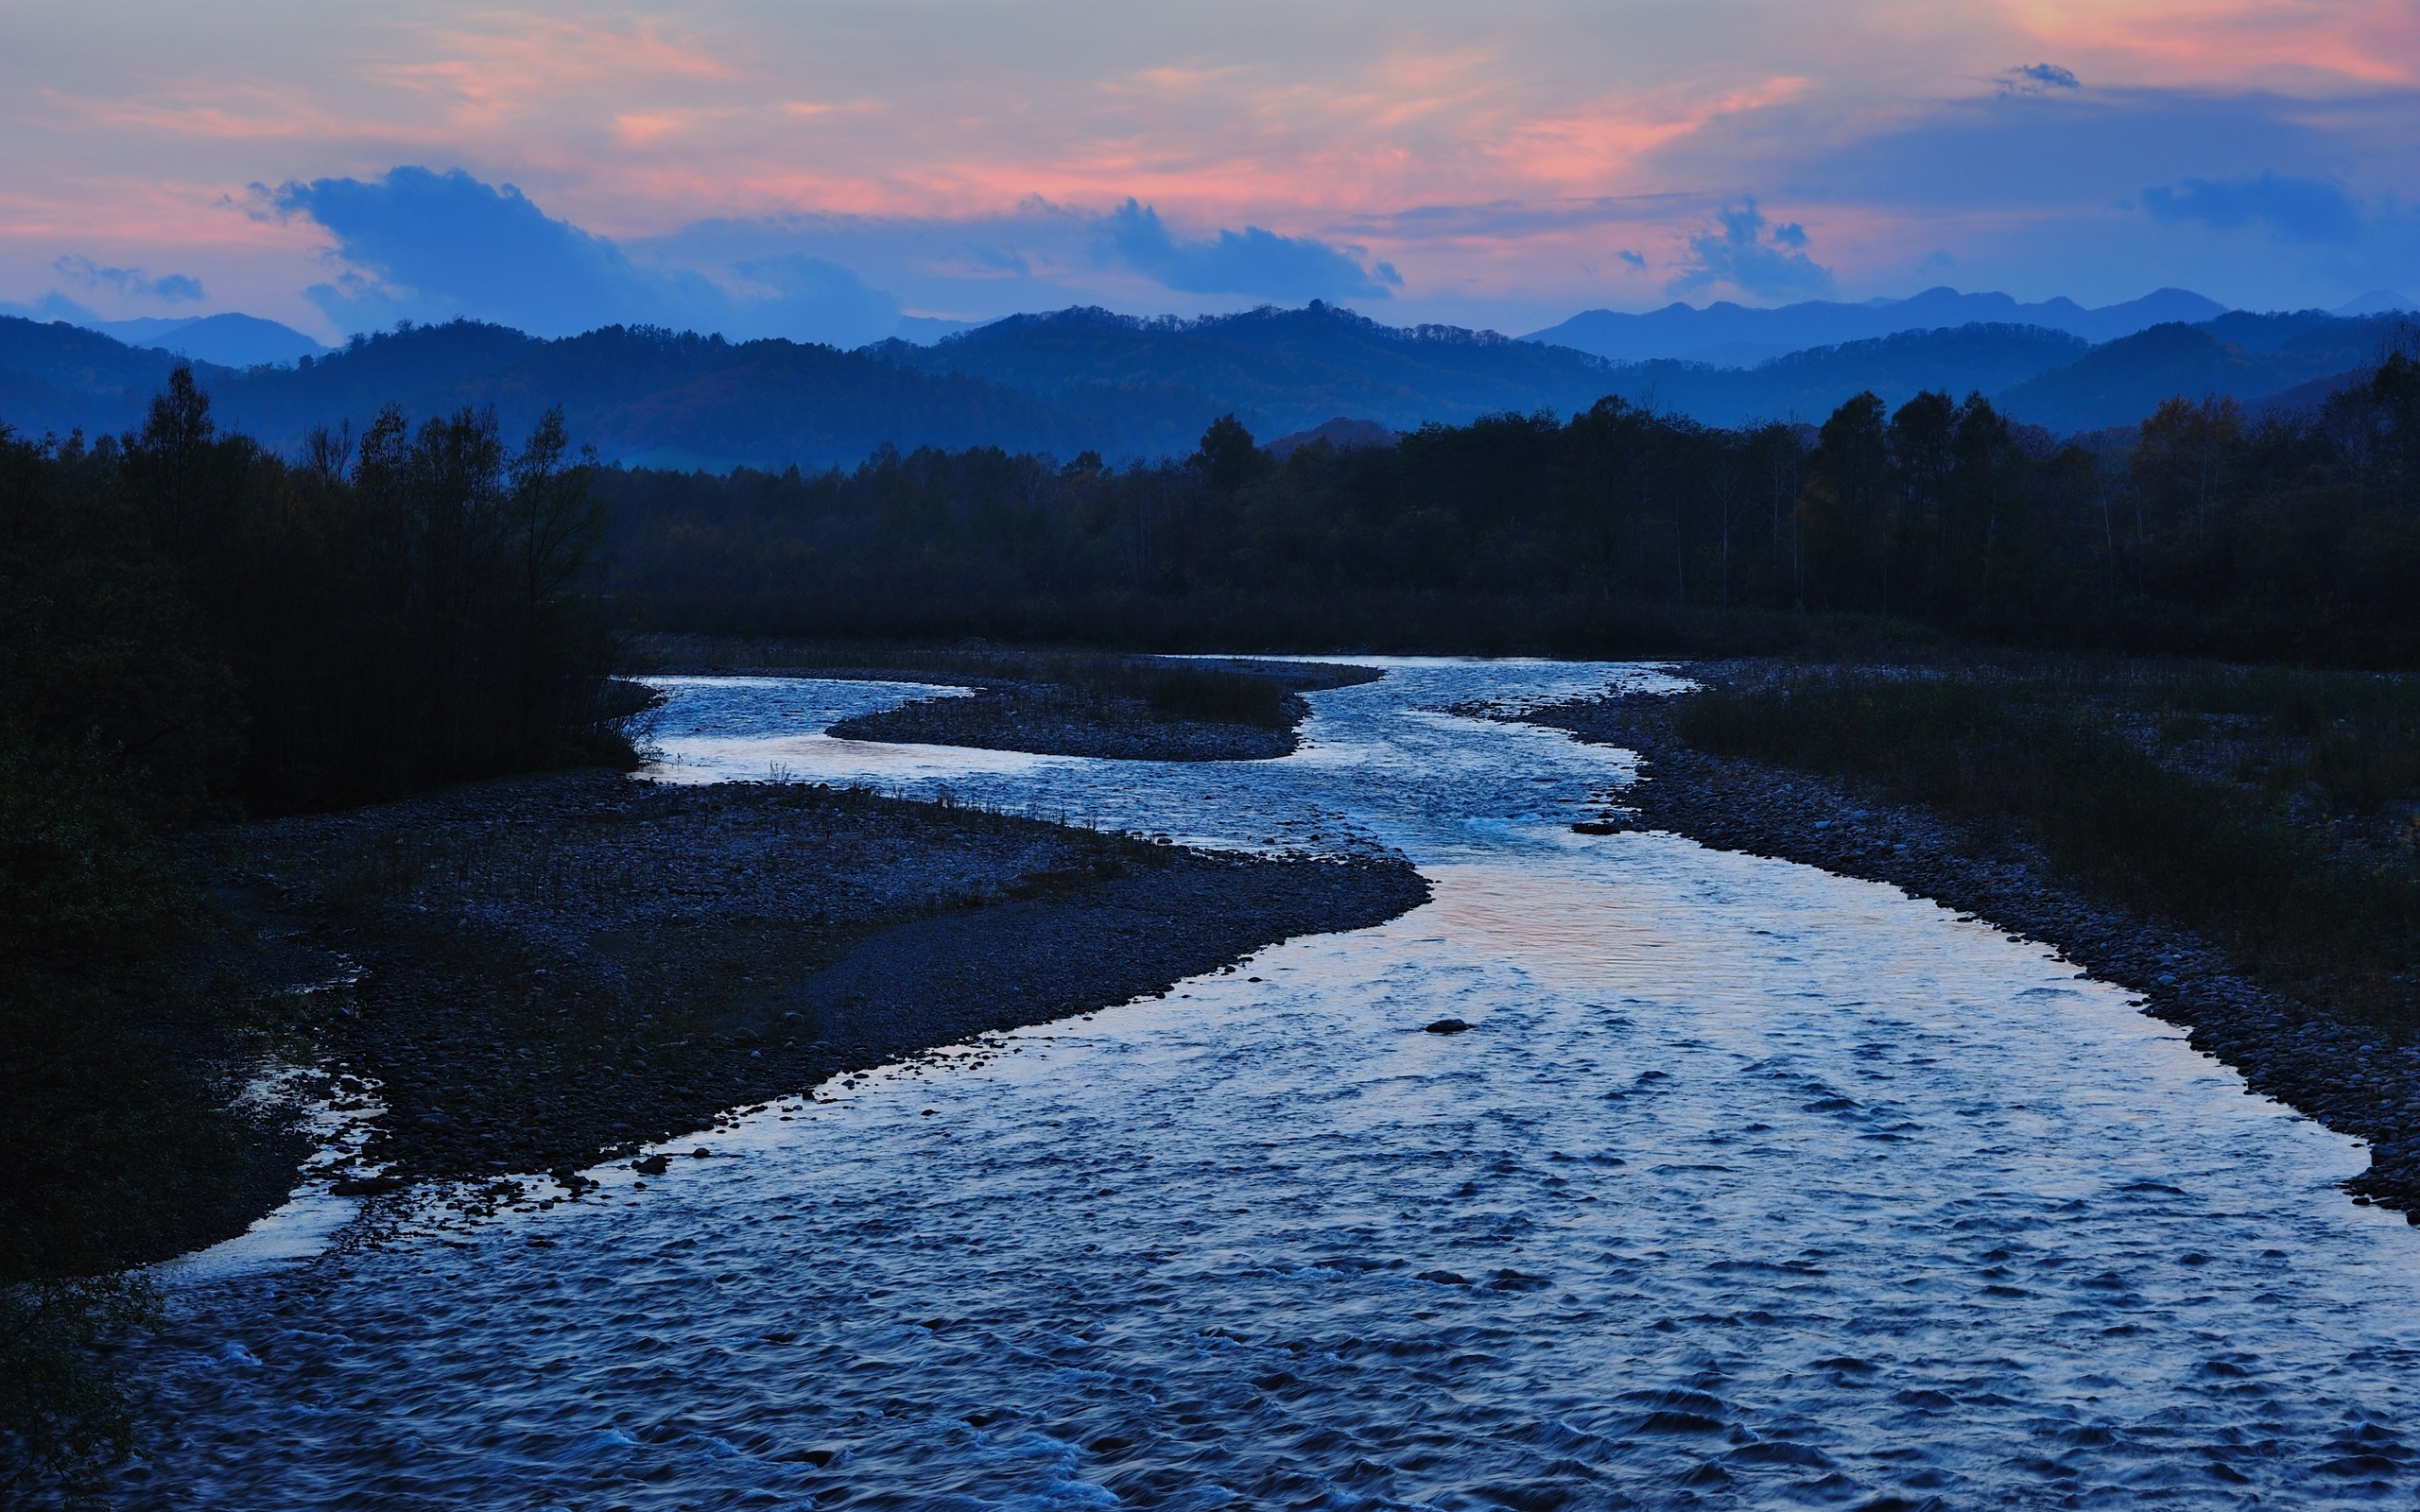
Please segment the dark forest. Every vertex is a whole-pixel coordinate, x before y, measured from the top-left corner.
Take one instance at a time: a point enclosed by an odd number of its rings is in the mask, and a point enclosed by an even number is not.
[[[1869,393],[1841,405],[1822,426],[1707,427],[1607,398],[1565,423],[1547,412],[1423,427],[1391,447],[1303,446],[1280,464],[1230,418],[1212,427],[1191,458],[1119,469],[994,450],[881,452],[853,471],[696,474],[606,469],[614,577],[628,610],[654,627],[735,632],[1057,639],[1164,649],[1463,651],[1625,654],[1783,647],[1840,616],[1876,616],[1953,638],[2047,647],[2405,664],[2415,655],[2412,607],[2420,591],[2420,367],[2399,353],[2317,410],[2249,416],[2231,400],[2170,400],[2138,431],[2066,439],[2011,422],[1981,396],[1924,393],[1892,412]]]

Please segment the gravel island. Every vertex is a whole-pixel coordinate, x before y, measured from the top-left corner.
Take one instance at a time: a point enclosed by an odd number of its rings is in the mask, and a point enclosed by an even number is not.
[[[1402,859],[1300,860],[1202,852],[996,813],[795,783],[672,787],[589,770],[482,782],[369,809],[250,825],[229,836],[219,896],[256,926],[264,970],[338,1091],[384,1106],[348,1189],[375,1192],[416,1179],[575,1169],[709,1125],[717,1113],[981,1033],[1037,1023],[1155,994],[1291,936],[1373,926],[1425,902],[1428,885]]]

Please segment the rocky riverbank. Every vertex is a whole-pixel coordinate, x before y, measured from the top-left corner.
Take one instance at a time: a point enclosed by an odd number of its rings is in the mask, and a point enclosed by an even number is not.
[[[1619,696],[1495,713],[1498,717],[1563,729],[1584,740],[1619,746],[1639,753],[1641,780],[1586,827],[1603,833],[1626,828],[1670,830],[1714,847],[1772,856],[1898,886],[2052,946],[2085,971],[2141,994],[2145,1011],[2187,1029],[2192,1044],[2240,1072],[2253,1091],[2289,1104],[2339,1132],[2370,1142],[2374,1165],[2347,1185],[2357,1202],[2379,1202],[2420,1223],[2420,1046],[2377,1027],[2335,1017],[2251,982],[2222,951],[2189,931],[2081,892],[2053,874],[2045,858],[2019,837],[1980,834],[1949,823],[1924,807],[1891,804],[1862,783],[1693,750],[1675,734],[1668,696]],[[1691,675],[1720,676],[1719,669],[1690,668]]]
[[[252,825],[229,836],[220,896],[256,922],[290,1022],[314,1044],[339,1094],[384,1105],[349,1190],[377,1190],[411,1179],[578,1168],[711,1125],[715,1114],[978,1033],[1041,1022],[1152,994],[1290,936],[1373,926],[1425,901],[1428,885],[1401,859],[1306,862],[1205,853],[999,814],[804,785],[662,787],[596,771],[479,783],[387,806]]]

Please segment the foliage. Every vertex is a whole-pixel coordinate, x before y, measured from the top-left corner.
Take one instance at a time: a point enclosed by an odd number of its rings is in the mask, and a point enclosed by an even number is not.
[[[620,584],[659,627],[728,632],[1045,638],[1167,648],[1444,650],[1625,654],[1796,648],[1825,633],[1801,612],[2019,644],[2389,663],[2420,658],[2420,421],[2410,363],[2397,356],[2318,414],[2249,419],[2228,401],[2170,401],[2133,441],[2061,442],[2011,422],[1982,397],[1923,392],[1893,412],[1870,394],[1847,402],[1819,429],[1778,424],[1720,431],[1608,398],[1570,420],[1509,414],[1414,432],[1392,448],[1313,445],[1248,467],[1233,416],[1216,423],[1187,461],[1114,469],[994,450],[881,452],[853,471],[690,474],[608,469],[597,482],[615,508],[613,554]]]
[[[92,1277],[50,1278],[0,1289],[0,1488],[23,1497],[37,1494],[46,1485],[60,1490],[71,1505],[95,1501],[106,1486],[106,1472],[131,1453],[135,1439],[133,1415],[120,1382],[88,1364],[95,1352],[130,1328],[157,1321],[158,1295],[147,1281],[125,1274]]]
[[[10,583],[0,664],[33,739],[80,739],[87,718],[103,740],[138,755],[182,816],[196,816],[202,788],[269,810],[342,800],[525,763],[549,743],[575,739],[607,651],[592,602],[577,582],[602,527],[584,462],[567,465],[560,417],[546,417],[518,458],[507,456],[491,417],[465,411],[408,432],[400,411],[387,409],[360,441],[320,434],[303,464],[286,464],[245,438],[217,436],[203,397],[181,369],[142,432],[90,449],[9,443],[5,457]],[[244,749],[234,780],[221,768]]]
[[[322,434],[300,463],[218,432],[189,371],[177,369],[135,434],[32,443],[0,431],[0,1443],[18,1476],[85,1487],[130,1444],[123,1396],[94,1349],[147,1311],[147,1292],[123,1271],[233,1227],[272,1156],[232,1107],[247,1018],[214,974],[229,942],[169,836],[208,819],[383,797],[441,781],[616,752],[601,699],[610,644],[585,577],[602,524],[585,459],[569,458],[560,416],[548,416],[517,455],[501,445],[493,417],[465,411],[412,428],[390,407],[360,439]]]

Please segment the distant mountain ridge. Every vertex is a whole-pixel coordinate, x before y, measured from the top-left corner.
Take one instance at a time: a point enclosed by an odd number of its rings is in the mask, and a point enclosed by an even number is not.
[[[1727,425],[1772,418],[1820,421],[1848,397],[1869,390],[1893,407],[1923,390],[1946,389],[1961,397],[1974,390],[1989,394],[2079,359],[2095,350],[2089,342],[2066,333],[2034,326],[1977,323],[1947,329],[1899,332],[1887,336],[1808,349],[1742,369],[1665,359],[1608,366],[1609,392],[1650,409],[1678,411],[1707,424]]]
[[[2168,398],[2228,397],[2264,408],[2291,408],[2325,398],[2324,381],[2369,366],[2406,318],[2392,315],[2358,319],[2237,314],[2198,325],[2164,324],[2095,348],[2074,362],[2012,386],[1996,397],[2003,410],[2062,434],[2134,423],[2148,417]]]
[[[0,421],[27,435],[111,432],[131,424],[183,358],[156,349],[131,347],[111,337],[66,322],[42,322],[0,316]],[[197,377],[207,383],[232,374],[230,369],[194,363]]]
[[[1274,307],[1193,319],[1129,317],[1092,307],[1013,317],[921,347],[895,340],[864,349],[869,354],[925,372],[957,374],[1027,391],[1115,428],[1119,449],[1144,453],[1189,451],[1210,421],[1232,410],[1263,438],[1310,429],[1334,417],[1352,416],[1407,431],[1431,421],[1458,424],[1485,412],[1582,409],[1610,390],[1608,364],[1584,352],[1519,342],[1496,333],[1437,325],[1390,327],[1345,308],[1315,301],[1298,310]]]
[[[0,301],[0,318],[19,318],[41,323],[62,322],[110,337],[128,346],[164,350],[196,360],[233,369],[268,364],[290,364],[306,355],[316,357],[330,350],[314,338],[280,322],[235,312],[203,316],[152,317],[109,320],[55,292],[29,305]]]
[[[1533,343],[1565,346],[1617,361],[1686,360],[1745,368],[1763,358],[1810,348],[1888,336],[1898,333],[1981,324],[2030,326],[2069,334],[2098,345],[2161,323],[2204,321],[2226,314],[2226,306],[2189,291],[2167,287],[2131,301],[2090,310],[2064,297],[2029,305],[2002,293],[1962,293],[1945,284],[1902,300],[1854,303],[1807,301],[1772,308],[1754,308],[1720,301],[1701,310],[1681,301],[1640,315],[1594,309],[1521,338]]]
[[[135,346],[152,347],[228,368],[246,368],[265,364],[291,364],[303,355],[318,356],[331,350],[313,338],[280,322],[233,312],[175,319],[153,318],[116,321],[81,321],[84,327]]]
[[[551,342],[498,326],[460,321],[386,333],[297,367],[244,369],[193,363],[218,423],[290,452],[317,426],[364,428],[385,403],[398,403],[415,421],[467,406],[493,406],[508,437],[523,435],[549,406],[562,405],[575,442],[595,445],[605,458],[679,467],[853,465],[885,444],[997,445],[1074,455],[1095,434],[1092,424],[1017,391],[965,379],[919,373],[858,353],[778,340],[739,343],[656,330],[612,327]],[[0,420],[23,434],[120,431],[139,424],[151,396],[181,359],[157,350],[131,349],[74,326],[0,318]]]
[[[1860,389],[1895,405],[1923,388],[1988,394],[2016,420],[2068,433],[2136,422],[2169,397],[2221,394],[2272,408],[2311,404],[2371,362],[2407,317],[2230,312],[2195,323],[2167,322],[2096,345],[2070,332],[2025,323],[1976,322],[1812,346],[1745,369],[1670,359],[1628,362],[1454,326],[1389,327],[1349,310],[1319,303],[1191,319],[1132,318],[1088,307],[1011,318],[921,347],[897,339],[853,352],[780,340],[743,341],[617,326],[551,342],[479,322],[401,328],[286,367],[192,364],[220,422],[291,450],[317,425],[363,427],[390,400],[418,420],[468,405],[493,407],[507,432],[523,433],[547,406],[562,404],[575,438],[609,459],[672,469],[853,465],[880,448],[993,446],[1067,456],[1091,449],[1112,458],[1185,454],[1214,419],[1232,412],[1266,441],[1352,421],[1370,437],[1507,411],[1572,414],[1608,395],[1718,426],[1781,418],[1818,421]],[[135,426],[181,357],[64,323],[0,318],[0,421],[25,435],[114,432]]]

